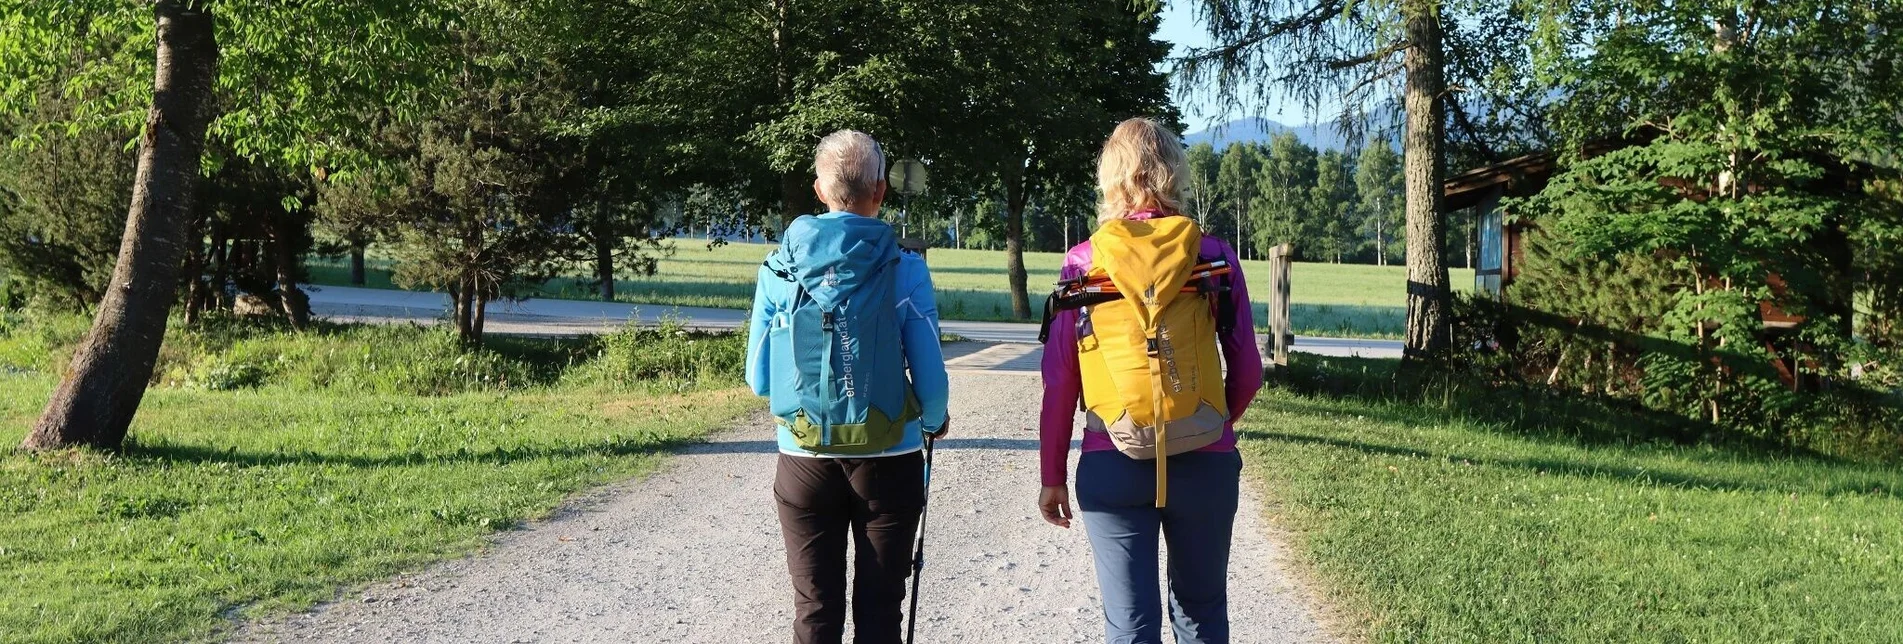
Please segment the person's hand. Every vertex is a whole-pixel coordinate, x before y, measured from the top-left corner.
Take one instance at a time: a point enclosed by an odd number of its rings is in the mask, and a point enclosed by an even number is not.
[[[1069,528],[1074,515],[1072,511],[1067,487],[1061,486],[1044,486],[1040,492],[1038,504],[1044,520],[1053,525],[1063,528]]]
[[[927,436],[934,440],[941,439],[947,436],[950,430],[952,422],[949,415],[937,431],[928,433]]]

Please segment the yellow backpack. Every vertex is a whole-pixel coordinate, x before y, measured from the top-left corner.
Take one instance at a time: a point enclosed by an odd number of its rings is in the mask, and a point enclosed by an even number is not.
[[[1119,450],[1131,458],[1157,460],[1156,508],[1167,503],[1167,457],[1207,446],[1222,438],[1228,415],[1217,337],[1234,317],[1227,294],[1230,268],[1222,258],[1200,259],[1202,231],[1187,217],[1169,216],[1143,221],[1114,220],[1104,224],[1092,235],[1092,269],[1088,274],[1061,283],[1045,307],[1047,320],[1055,310],[1078,309],[1078,352],[1087,430],[1107,433]]]

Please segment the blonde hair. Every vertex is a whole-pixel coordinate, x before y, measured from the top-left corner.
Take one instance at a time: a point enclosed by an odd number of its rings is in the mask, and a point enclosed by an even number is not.
[[[1100,195],[1098,210],[1099,223],[1123,218],[1135,212],[1155,210],[1165,214],[1179,214],[1188,176],[1186,155],[1179,137],[1156,120],[1145,118],[1131,118],[1119,124],[1104,144],[1098,163],[1098,184]]]

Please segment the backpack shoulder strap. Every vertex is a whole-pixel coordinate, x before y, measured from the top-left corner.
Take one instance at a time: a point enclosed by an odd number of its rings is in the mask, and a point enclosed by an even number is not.
[[[1051,294],[1047,296],[1042,316],[1038,338],[1039,344],[1048,344],[1051,327],[1054,321],[1058,307],[1058,290],[1054,290]]]

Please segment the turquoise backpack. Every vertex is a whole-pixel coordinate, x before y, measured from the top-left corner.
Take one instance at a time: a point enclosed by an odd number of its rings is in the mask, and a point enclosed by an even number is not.
[[[790,430],[798,447],[816,453],[846,456],[879,453],[900,444],[907,424],[922,414],[904,371],[895,285],[900,251],[890,225],[874,218],[802,216],[786,228],[781,247],[766,259],[766,268],[795,287],[790,306],[770,323],[766,341],[772,366],[770,406],[779,423]]]

